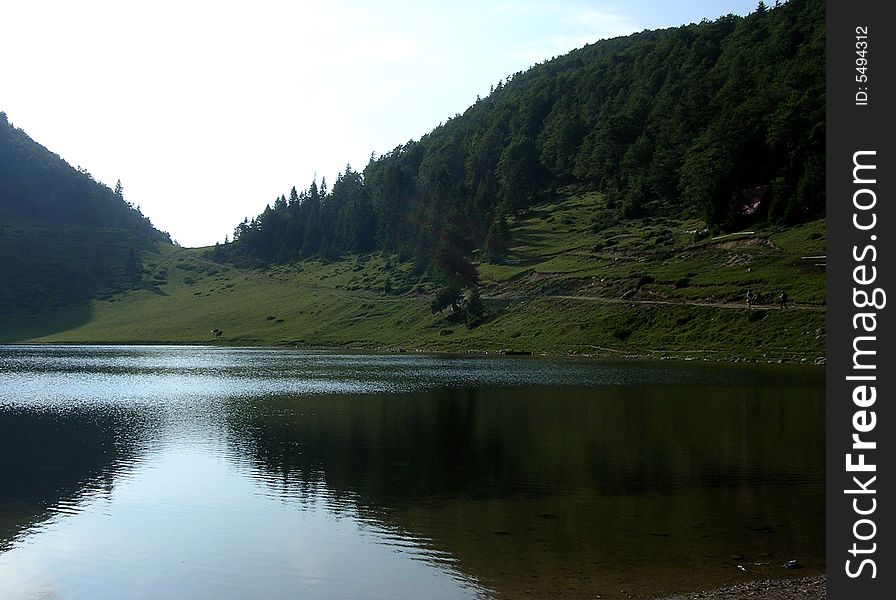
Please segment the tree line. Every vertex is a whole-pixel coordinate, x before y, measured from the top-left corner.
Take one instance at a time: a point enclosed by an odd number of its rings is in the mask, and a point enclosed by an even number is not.
[[[624,219],[675,213],[704,217],[711,227],[723,230],[761,221],[794,224],[824,215],[825,129],[825,5],[821,0],[792,0],[770,8],[761,1],[753,13],[600,41],[499,81],[490,94],[416,141],[411,141],[371,160],[360,173],[348,165],[329,189],[324,181],[280,197],[261,214],[236,226],[229,255],[264,263],[293,261],[311,257],[334,258],[345,252],[387,251],[465,285],[476,280],[466,257],[477,247],[500,255],[507,235],[507,216],[567,187],[604,192],[612,218]]]

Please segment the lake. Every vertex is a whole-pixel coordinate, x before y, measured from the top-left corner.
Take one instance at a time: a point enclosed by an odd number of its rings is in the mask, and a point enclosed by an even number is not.
[[[125,598],[396,598],[641,597],[704,589],[743,580],[820,573],[825,569],[825,434],[824,371],[818,368],[697,362],[621,362],[525,357],[469,357],[422,355],[354,355],[274,349],[239,349],[204,347],[0,346],[0,598],[120,599]],[[785,571],[781,565],[793,558],[805,568]]]

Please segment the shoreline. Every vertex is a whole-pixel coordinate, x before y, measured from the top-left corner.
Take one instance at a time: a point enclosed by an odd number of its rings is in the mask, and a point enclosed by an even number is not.
[[[222,342],[137,340],[131,341],[30,341],[0,342],[0,346],[117,346],[128,347],[151,346],[180,346],[184,347],[290,349],[317,352],[335,352],[384,355],[401,354],[415,355],[420,354],[462,356],[506,356],[632,361],[668,361],[691,362],[700,361],[718,363],[763,365],[794,365],[810,367],[826,367],[826,356],[814,359],[785,357],[759,357],[729,355],[720,351],[694,350],[685,350],[637,353],[608,350],[601,352],[580,352],[575,350],[562,353],[516,349],[486,350],[473,348],[467,349],[446,349],[419,347],[409,349],[399,346],[353,347],[334,345],[302,345],[286,341],[282,343],[253,343],[249,340],[233,340],[237,343]],[[712,356],[717,354],[725,354],[725,356]]]
[[[689,600],[708,599],[735,600],[760,598],[764,600],[813,600],[826,599],[826,574],[796,578],[761,580],[730,584],[717,589],[675,594],[656,598],[655,600]]]

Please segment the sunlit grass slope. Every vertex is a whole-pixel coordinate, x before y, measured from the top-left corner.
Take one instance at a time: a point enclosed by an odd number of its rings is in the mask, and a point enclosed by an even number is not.
[[[478,256],[486,314],[484,322],[474,327],[448,314],[431,314],[432,284],[392,257],[380,255],[348,256],[336,262],[310,261],[260,270],[242,269],[213,261],[210,249],[191,250],[161,244],[143,254],[143,288],[92,300],[85,322],[50,335],[23,336],[21,341],[58,342],[269,344],[356,349],[394,349],[442,351],[519,351],[627,356],[633,355],[814,361],[825,354],[825,273],[821,257],[825,252],[825,226],[822,220],[790,229],[763,229],[714,239],[700,221],[656,218],[618,223],[604,220],[603,197],[594,194],[566,196],[512,217],[507,257],[494,262]],[[749,288],[760,296],[759,304],[749,311],[743,299]],[[782,310],[774,302],[786,288],[791,306]],[[216,328],[224,333],[219,339],[211,333]]]

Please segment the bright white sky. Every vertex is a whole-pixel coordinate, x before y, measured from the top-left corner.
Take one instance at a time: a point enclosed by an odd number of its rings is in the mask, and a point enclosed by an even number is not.
[[[305,189],[315,176],[332,182],[347,163],[362,171],[373,151],[380,154],[421,136],[455,113],[460,113],[507,75],[594,41],[647,29],[680,25],[730,13],[744,15],[754,10],[758,0],[533,0],[424,2],[378,0],[242,1],[155,0],[151,2],[87,0],[9,2],[3,6],[0,45],[0,110],[34,139],[111,187],[120,178],[126,199],[140,206],[153,223],[184,246],[210,245],[225,238],[244,217],[253,217],[293,186]]]

